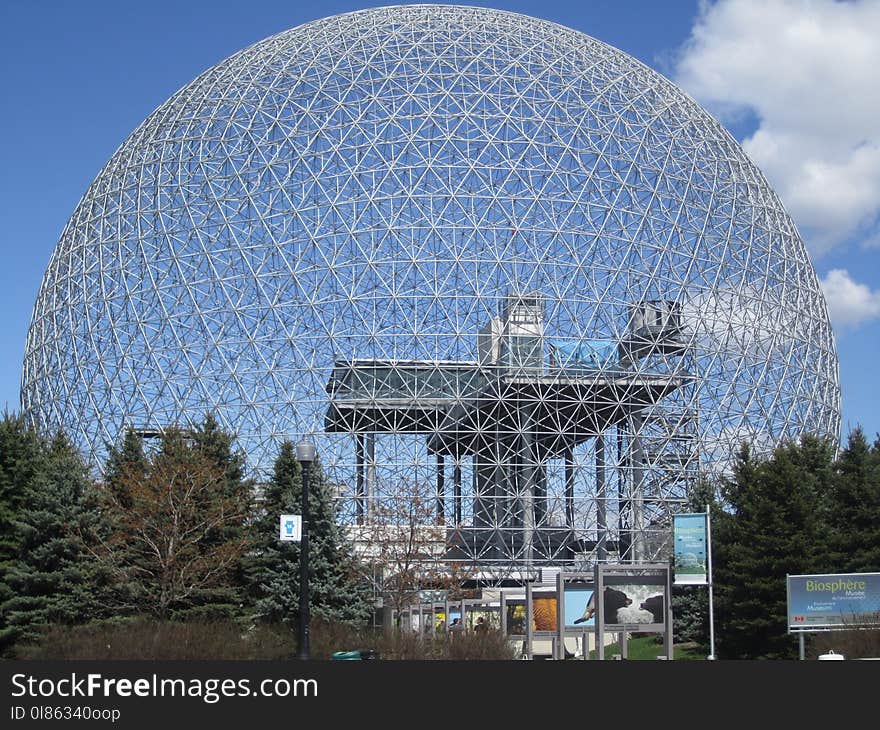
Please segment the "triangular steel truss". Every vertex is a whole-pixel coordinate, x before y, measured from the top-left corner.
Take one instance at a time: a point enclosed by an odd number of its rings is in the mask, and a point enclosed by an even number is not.
[[[315,437],[324,468],[338,488],[342,518],[354,525],[398,507],[418,484],[437,494],[432,520],[446,525],[442,556],[503,571],[528,563],[588,563],[597,559],[654,560],[666,550],[669,518],[700,471],[723,468],[737,444],[748,438],[761,450],[804,432],[836,437],[840,416],[837,362],[824,299],[802,241],[776,195],[727,131],[671,83],[628,55],[573,30],[509,12],[454,6],[378,8],[319,20],[264,40],[206,71],[153,113],[114,154],[77,206],[52,256],[36,303],[24,360],[22,407],[40,429],[64,428],[98,465],[125,425],[156,432],[171,424],[194,425],[210,410],[238,436],[255,471],[267,474],[282,438]]]

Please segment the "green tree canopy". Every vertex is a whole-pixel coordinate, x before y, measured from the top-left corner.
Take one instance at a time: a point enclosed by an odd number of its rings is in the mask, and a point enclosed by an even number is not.
[[[88,468],[78,452],[60,432],[46,448],[38,468],[24,488],[24,502],[13,523],[13,532],[20,545],[20,556],[7,572],[7,582],[13,594],[2,604],[7,623],[4,632],[7,641],[31,641],[37,637],[41,629],[51,624],[77,624],[105,615],[104,590],[106,576],[84,548],[79,535],[95,531],[100,518],[99,499],[89,476]]]
[[[776,449],[770,459],[758,460],[745,445],[738,456],[732,477],[724,482],[723,493],[726,509],[717,516],[713,528],[715,593],[718,623],[719,656],[731,658],[792,658],[797,643],[787,633],[785,575],[811,573],[823,562],[822,504],[832,477],[833,445],[805,435],[798,443],[788,443]]]
[[[841,451],[835,463],[834,474],[827,497],[826,506],[827,551],[825,560],[821,562],[821,572],[835,572],[848,573],[880,571],[880,449],[877,442],[869,444],[862,429],[857,427],[849,434],[846,446]]]
[[[7,632],[8,620],[5,606],[14,593],[9,584],[9,573],[18,561],[21,554],[23,537],[16,524],[27,500],[28,490],[33,483],[35,476],[42,467],[45,454],[45,444],[33,429],[29,428],[21,415],[12,414],[7,411],[0,422],[0,652],[5,652],[16,635],[15,631]]]
[[[246,572],[249,597],[254,619],[262,621],[281,621],[295,623],[299,621],[299,572],[300,544],[279,541],[279,524],[280,514],[301,514],[303,470],[296,458],[294,445],[289,441],[284,441],[275,462],[272,477],[263,487],[259,515],[252,527],[252,548],[248,558]],[[341,622],[361,622],[369,616],[370,609],[366,587],[361,577],[350,547],[336,523],[336,513],[331,490],[320,464],[317,460],[311,467],[309,485],[310,538],[309,565],[310,612],[312,616]]]
[[[110,445],[104,471],[104,486],[114,494],[119,504],[125,507],[131,507],[131,497],[123,491],[126,480],[134,474],[142,474],[146,473],[149,463],[145,454],[143,437],[130,427],[125,430],[122,441],[119,445]]]

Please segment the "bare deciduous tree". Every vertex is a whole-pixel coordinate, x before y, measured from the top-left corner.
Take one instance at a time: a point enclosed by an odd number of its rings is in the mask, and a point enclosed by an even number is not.
[[[364,524],[351,528],[359,557],[372,568],[375,582],[383,596],[384,605],[398,614],[412,604],[418,602],[421,590],[443,591],[452,599],[466,596],[461,587],[469,575],[463,563],[448,560],[446,527],[437,521],[436,496],[432,485],[417,482],[400,484],[385,488],[382,497],[375,502]]]
[[[115,489],[105,491],[108,530],[90,540],[93,554],[114,577],[120,587],[118,608],[151,614],[163,618],[170,617],[175,611],[196,605],[213,590],[221,590],[232,580],[230,575],[246,548],[246,540],[235,530],[228,537],[229,529],[242,525],[248,516],[249,502],[247,485],[238,490],[231,489],[224,469],[201,450],[188,443],[179,431],[165,434],[161,448],[147,463],[124,469],[118,477]]]

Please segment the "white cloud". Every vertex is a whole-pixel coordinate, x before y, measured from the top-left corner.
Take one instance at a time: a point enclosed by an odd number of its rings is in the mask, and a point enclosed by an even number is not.
[[[831,319],[834,324],[842,327],[854,326],[875,318],[880,318],[880,291],[872,291],[868,286],[855,282],[846,270],[838,269],[833,269],[820,281],[827,302]]]
[[[752,112],[758,120],[758,130],[742,144],[774,186],[801,229],[813,253],[820,254],[858,234],[869,240],[877,238],[880,227],[880,96],[877,73],[880,68],[880,1],[836,2],[832,0],[721,0],[714,4],[703,4],[690,38],[677,61],[677,82],[721,116]]]
[[[764,361],[772,351],[786,347],[793,337],[798,337],[802,326],[797,312],[785,306],[782,294],[778,289],[769,288],[765,291],[748,285],[739,287],[721,286],[694,296],[683,304],[682,311],[685,329],[694,333],[696,342],[708,351],[715,351],[742,358],[756,358]]]

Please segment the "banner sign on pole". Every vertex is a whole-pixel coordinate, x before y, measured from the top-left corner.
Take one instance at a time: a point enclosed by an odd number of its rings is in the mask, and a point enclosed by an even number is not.
[[[880,625],[880,573],[858,573],[850,574],[797,575],[787,577],[788,626],[790,631],[808,631],[814,629],[837,628],[841,629]]]
[[[704,585],[708,584],[707,575],[707,514],[703,513],[679,514],[673,516],[673,531],[675,584]]]
[[[300,542],[302,534],[302,520],[301,515],[280,515],[280,541],[287,541]]]

